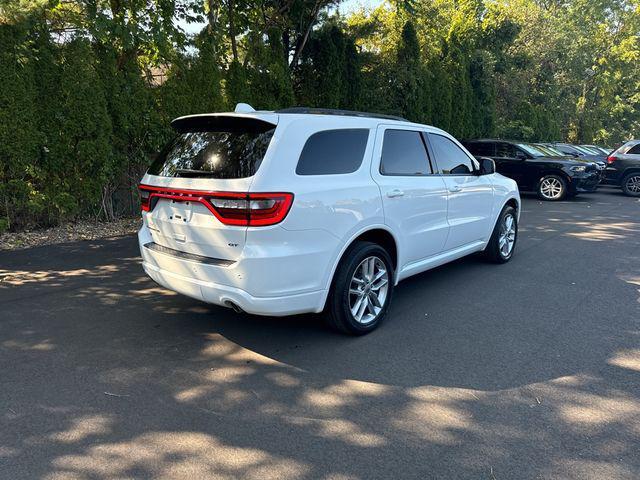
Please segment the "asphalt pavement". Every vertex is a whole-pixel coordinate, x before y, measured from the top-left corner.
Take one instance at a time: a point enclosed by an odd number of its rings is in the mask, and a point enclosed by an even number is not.
[[[515,257],[506,265],[492,265],[472,256],[401,282],[385,324],[368,336],[353,339],[326,330],[319,315],[273,318],[242,315],[161,289],[143,274],[135,237],[81,242],[0,253],[0,479],[114,479],[118,478],[201,479],[640,479],[640,202],[611,189],[555,204],[525,196]]]

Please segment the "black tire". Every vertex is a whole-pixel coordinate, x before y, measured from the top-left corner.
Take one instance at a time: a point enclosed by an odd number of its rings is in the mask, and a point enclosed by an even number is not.
[[[516,209],[509,205],[504,207],[499,216],[487,246],[484,251],[484,255],[486,259],[494,263],[507,263],[513,256],[518,236],[518,222]],[[508,254],[505,254],[501,246],[501,236],[504,232],[505,226],[505,221],[508,216],[512,217],[514,227],[513,244]]]
[[[379,245],[371,242],[357,241],[348,248],[336,270],[325,308],[325,315],[330,327],[338,331],[352,335],[362,335],[370,332],[377,328],[385,317],[392,299],[394,284],[394,273],[392,261],[386,250]],[[357,302],[358,296],[350,293],[351,286],[356,269],[362,268],[361,264],[369,257],[376,257],[384,264],[388,277],[387,288],[383,303],[381,303],[381,309],[372,320],[365,323],[361,323],[357,321],[351,311],[350,300]],[[369,288],[367,292],[373,290]]]
[[[536,190],[540,199],[547,201],[559,201],[564,199],[567,195],[567,191],[568,189],[566,180],[562,176],[552,174],[543,176],[539,181]],[[547,187],[550,182],[554,187],[554,193],[558,187],[559,188],[559,192],[552,195]]]
[[[640,197],[640,172],[635,172],[627,175],[623,178],[621,186],[624,194],[633,197]]]

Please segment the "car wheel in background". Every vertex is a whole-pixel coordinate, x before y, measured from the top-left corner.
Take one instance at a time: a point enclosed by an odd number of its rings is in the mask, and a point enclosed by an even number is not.
[[[538,195],[541,199],[549,201],[558,201],[563,199],[567,194],[567,183],[561,176],[555,175],[546,175],[539,180],[537,191]]]
[[[388,253],[378,244],[360,241],[353,244],[345,253],[336,271],[325,309],[329,325],[339,331],[353,335],[363,335],[373,330],[381,323],[387,312],[392,296],[394,285],[393,265]]]
[[[517,214],[516,209],[511,206],[506,205],[500,214],[493,231],[490,239],[483,253],[487,259],[495,263],[506,263],[512,258],[515,248],[518,233]]]
[[[640,172],[636,172],[625,176],[622,182],[622,190],[626,195],[636,197],[640,196]]]

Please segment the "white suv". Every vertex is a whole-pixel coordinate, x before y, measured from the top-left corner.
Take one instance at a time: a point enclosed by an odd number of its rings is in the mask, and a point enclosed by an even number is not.
[[[480,250],[493,262],[506,262],[513,256],[521,203],[516,182],[496,173],[491,159],[476,160],[457,140],[443,130],[394,117],[356,112],[295,108],[272,112],[256,111],[246,104],[239,104],[235,112],[184,116],[171,122],[178,134],[151,165],[140,186],[144,224],[138,234],[144,269],[154,281],[172,290],[203,301],[255,314],[276,316],[325,311],[332,326],[350,334],[365,334],[379,325],[388,310],[395,285],[402,279]]]

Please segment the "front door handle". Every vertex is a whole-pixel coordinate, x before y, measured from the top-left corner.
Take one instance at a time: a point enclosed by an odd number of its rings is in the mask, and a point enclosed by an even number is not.
[[[400,197],[404,195],[404,193],[402,190],[398,189],[394,189],[394,190],[389,191],[388,190],[387,195],[389,198]]]
[[[455,185],[450,187],[449,188],[449,192],[453,193],[457,193],[462,191],[462,187],[458,186],[459,185]]]

